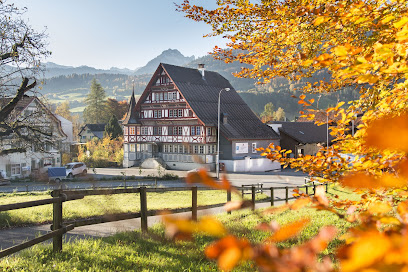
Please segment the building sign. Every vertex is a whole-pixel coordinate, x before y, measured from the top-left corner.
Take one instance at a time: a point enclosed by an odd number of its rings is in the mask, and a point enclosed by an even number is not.
[[[236,143],[236,152],[234,153],[239,154],[248,153],[248,143]]]

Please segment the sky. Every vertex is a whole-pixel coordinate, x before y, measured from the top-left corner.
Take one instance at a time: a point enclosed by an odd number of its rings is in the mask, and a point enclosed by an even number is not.
[[[27,11],[24,16],[35,30],[40,31],[46,29],[49,44],[48,48],[53,54],[44,61],[75,67],[85,65],[101,69],[108,69],[112,67],[135,69],[142,66],[165,50],[170,49],[177,49],[185,56],[203,56],[210,52],[215,45],[224,46],[225,42],[221,37],[203,38],[203,35],[211,32],[211,26],[185,18],[183,13],[177,11],[174,2],[179,3],[183,0],[64,0],[9,0],[8,4],[12,2],[18,7],[27,7]],[[195,1],[199,3],[205,3],[209,7],[215,7],[214,1]]]

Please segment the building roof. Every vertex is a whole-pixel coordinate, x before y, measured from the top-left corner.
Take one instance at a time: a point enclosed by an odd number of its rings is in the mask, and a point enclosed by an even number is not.
[[[94,135],[100,139],[104,138],[103,137],[103,132],[104,134],[106,124],[85,124],[82,128],[80,132],[78,134],[80,135],[85,128],[88,128]]]
[[[218,101],[219,93],[223,88],[230,88],[230,91],[224,91],[221,93],[220,114],[224,113],[228,114],[227,123],[223,124],[221,119],[220,128],[221,132],[228,140],[239,139],[278,139],[279,137],[270,127],[261,122],[258,118],[235,90],[228,80],[216,72],[208,71],[204,71],[204,78],[199,70],[162,63],[158,69],[162,67],[169,76],[188,104],[199,119],[207,126],[217,126]]]
[[[136,107],[136,102],[134,94],[134,90],[133,88],[132,94],[130,100],[128,112],[123,120],[122,124],[133,124],[138,123],[138,120],[135,105]]]
[[[11,119],[16,118],[34,101],[36,101],[37,105],[38,105],[55,121],[62,136],[68,137],[67,136],[67,134],[63,131],[61,123],[61,120],[44,105],[37,96],[32,96],[24,95],[17,103],[10,116]],[[0,100],[0,109],[6,106],[13,98],[14,97],[1,97]]]
[[[312,122],[281,122],[275,121],[270,124],[279,124],[283,126],[279,127],[279,132],[284,134],[292,138],[298,142],[302,144],[317,143],[326,143],[327,139],[327,127],[324,125],[319,126]],[[329,140],[330,142],[333,138],[329,133]]]

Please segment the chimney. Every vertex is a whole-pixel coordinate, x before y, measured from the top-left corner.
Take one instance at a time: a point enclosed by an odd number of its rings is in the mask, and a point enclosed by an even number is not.
[[[205,77],[205,66],[204,68],[205,64],[198,64],[198,69],[201,73],[203,80]]]
[[[222,122],[223,124],[227,124],[228,123],[228,119],[227,121],[228,117],[228,114],[226,113],[222,113]]]

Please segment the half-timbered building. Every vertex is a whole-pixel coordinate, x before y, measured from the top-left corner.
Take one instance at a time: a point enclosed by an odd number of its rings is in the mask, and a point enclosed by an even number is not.
[[[261,122],[227,80],[218,73],[204,70],[204,68],[194,69],[165,64],[160,64],[137,103],[133,92],[130,101],[129,110],[123,122],[124,134],[124,168],[138,165],[148,158],[159,158],[171,169],[190,170],[204,164],[208,169],[214,169],[217,149],[217,142],[218,100],[220,91],[226,88],[231,90],[221,92],[220,112],[221,116],[220,127],[220,162],[224,163],[229,171],[252,171],[246,165],[244,169],[237,169],[239,164],[233,162],[239,160],[260,159],[255,163],[245,165],[256,164],[258,168],[271,167],[271,162],[262,160],[257,148],[267,146],[272,142],[278,144],[279,136],[269,127]]]

